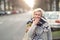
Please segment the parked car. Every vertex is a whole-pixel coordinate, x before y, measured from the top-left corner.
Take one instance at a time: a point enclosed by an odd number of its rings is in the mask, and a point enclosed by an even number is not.
[[[19,13],[23,13],[23,9],[19,9]]]
[[[46,17],[48,22],[52,29],[53,30],[60,28],[60,12],[54,11],[52,12],[45,12],[44,16]]]
[[[20,13],[20,11],[18,10],[16,10],[16,13]]]
[[[6,11],[6,14],[11,14],[11,11]]]
[[[12,14],[16,14],[17,13],[16,10],[12,10],[11,12]]]
[[[0,13],[0,15],[5,15],[6,13],[6,12],[1,10]]]

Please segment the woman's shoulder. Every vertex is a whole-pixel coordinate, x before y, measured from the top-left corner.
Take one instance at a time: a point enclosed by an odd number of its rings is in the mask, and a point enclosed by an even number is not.
[[[30,21],[27,21],[26,25],[28,26],[26,27],[31,26],[32,22],[32,20],[28,20]]]
[[[31,21],[30,19],[27,23],[28,24],[33,22]]]
[[[27,33],[32,24],[32,20],[28,20],[30,21],[27,21],[26,27],[26,31]]]
[[[43,18],[40,19],[41,24],[47,23],[47,20]]]

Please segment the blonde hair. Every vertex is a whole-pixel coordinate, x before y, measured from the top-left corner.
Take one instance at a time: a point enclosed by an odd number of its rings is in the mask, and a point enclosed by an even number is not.
[[[44,11],[44,10],[40,8],[35,9],[33,10],[33,14],[36,12],[41,12],[43,17]]]

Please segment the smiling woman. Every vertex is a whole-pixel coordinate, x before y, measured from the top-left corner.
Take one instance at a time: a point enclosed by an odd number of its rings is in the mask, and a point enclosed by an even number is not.
[[[34,4],[34,0],[24,0],[27,5],[31,8],[33,8]]]

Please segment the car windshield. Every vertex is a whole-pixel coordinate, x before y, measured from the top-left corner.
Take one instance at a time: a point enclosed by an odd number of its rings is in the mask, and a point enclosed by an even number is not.
[[[58,19],[59,17],[59,15],[54,13],[51,14],[47,13],[43,15],[48,19]]]

